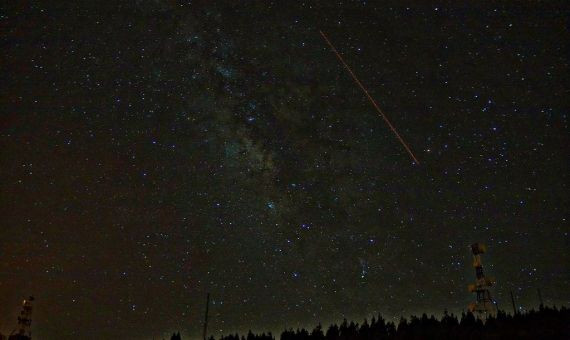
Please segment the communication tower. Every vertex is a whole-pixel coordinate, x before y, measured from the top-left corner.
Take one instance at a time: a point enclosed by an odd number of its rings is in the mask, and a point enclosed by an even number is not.
[[[490,316],[496,316],[497,310],[496,301],[493,300],[490,293],[489,288],[493,286],[495,282],[494,278],[486,277],[483,272],[483,268],[480,255],[486,253],[486,245],[479,243],[475,243],[471,245],[473,257],[473,267],[475,268],[476,280],[474,284],[470,284],[468,287],[469,292],[476,293],[476,301],[469,304],[468,310],[475,314],[479,319],[485,319]]]
[[[18,316],[18,333],[10,335],[9,340],[31,340],[31,333],[32,311],[32,302],[34,301],[34,297],[30,295],[29,299],[23,300],[22,305],[22,311],[20,312],[20,316]]]

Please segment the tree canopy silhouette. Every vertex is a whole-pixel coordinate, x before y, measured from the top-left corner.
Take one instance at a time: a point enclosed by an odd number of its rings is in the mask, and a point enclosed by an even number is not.
[[[458,317],[445,311],[440,320],[424,313],[420,317],[412,316],[408,319],[402,317],[397,324],[385,320],[380,315],[372,318],[370,322],[366,319],[360,324],[344,319],[340,325],[332,324],[324,331],[322,325],[318,324],[313,330],[299,329],[289,329],[281,332],[280,340],[335,340],[432,339],[562,339],[570,339],[570,309],[563,307],[559,309],[555,307],[545,307],[541,305],[538,311],[532,310],[525,313],[519,313],[512,315],[499,311],[495,317],[490,317],[485,322],[475,317],[471,312],[463,313]],[[272,340],[277,339],[270,333],[255,334],[250,330],[246,336],[233,335],[223,336],[219,340]],[[215,340],[211,336],[209,340]]]

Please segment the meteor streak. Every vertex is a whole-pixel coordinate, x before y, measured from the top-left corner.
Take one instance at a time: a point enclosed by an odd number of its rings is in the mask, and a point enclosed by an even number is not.
[[[382,111],[366,89],[356,76],[352,70],[345,61],[327,37],[322,31],[319,31],[321,35],[326,42],[332,50],[336,55],[342,64],[350,74],[358,86],[360,87],[374,107],[379,114],[384,120],[395,135],[415,162],[419,165],[419,162],[411,150],[403,139],[399,134],[383,112]]]

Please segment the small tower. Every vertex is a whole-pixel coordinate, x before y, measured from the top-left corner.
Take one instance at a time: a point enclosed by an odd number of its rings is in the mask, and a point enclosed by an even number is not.
[[[486,245],[479,243],[475,243],[471,245],[473,257],[473,267],[475,268],[476,278],[475,284],[470,284],[468,287],[469,292],[476,293],[476,301],[469,304],[468,310],[476,315],[479,319],[485,319],[490,316],[495,316],[497,312],[496,303],[492,298],[490,293],[489,288],[493,286],[496,281],[492,278],[487,278],[484,274],[480,255],[486,252]]]
[[[205,319],[203,329],[203,340],[205,340],[207,339],[207,335],[208,317],[209,305],[210,297],[210,293],[207,293],[207,301],[205,313]]]
[[[18,319],[18,333],[10,335],[9,340],[31,340],[31,333],[32,311],[32,303],[35,297],[31,296],[27,300],[23,300],[22,305],[22,310]]]

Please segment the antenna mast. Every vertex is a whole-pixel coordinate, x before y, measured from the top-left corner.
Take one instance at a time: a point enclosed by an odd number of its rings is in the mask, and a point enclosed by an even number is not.
[[[32,302],[34,301],[34,297],[30,295],[29,299],[23,300],[22,305],[22,311],[20,312],[20,316],[18,316],[18,322],[19,330],[17,335],[18,339],[27,340],[31,340],[31,332],[32,312],[33,308],[32,307]]]
[[[210,297],[210,293],[207,293],[207,297],[205,314],[205,318],[203,330],[203,340],[206,340],[207,334],[208,317],[209,303]]]
[[[485,319],[489,316],[495,316],[497,311],[496,302],[492,299],[489,288],[493,286],[496,280],[484,276],[483,269],[480,255],[486,252],[486,245],[479,243],[475,243],[471,245],[473,257],[473,267],[475,268],[476,276],[476,280],[475,284],[469,284],[468,289],[471,293],[476,293],[476,302],[469,303],[468,310],[475,314],[478,318]]]
[[[513,310],[514,314],[512,315],[515,316],[518,314],[515,301],[512,291],[513,290],[510,290],[510,294]]]

